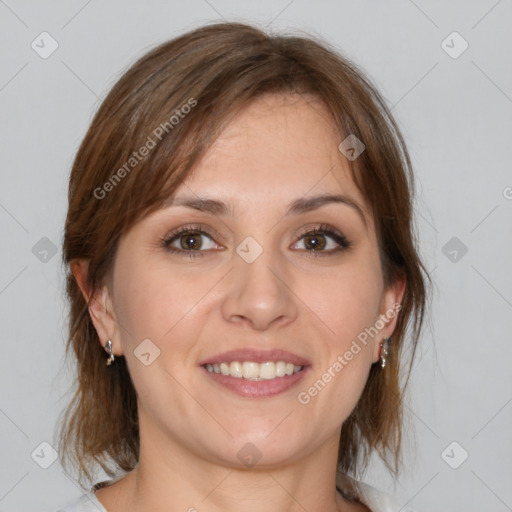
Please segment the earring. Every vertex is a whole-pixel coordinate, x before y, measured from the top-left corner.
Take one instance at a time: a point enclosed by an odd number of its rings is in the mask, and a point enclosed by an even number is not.
[[[115,358],[112,352],[112,343],[110,339],[109,339],[104,347],[109,349],[110,354],[106,362],[106,366],[110,366],[115,359]]]
[[[388,349],[391,338],[384,338],[380,345],[381,350],[379,359],[380,357],[381,367],[385,369],[386,363],[386,358],[388,354]]]

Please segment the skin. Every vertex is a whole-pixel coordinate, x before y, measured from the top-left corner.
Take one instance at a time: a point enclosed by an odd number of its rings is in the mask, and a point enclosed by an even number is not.
[[[108,339],[112,339],[114,356],[125,356],[138,396],[140,431],[140,460],[137,468],[120,481],[95,493],[109,512],[186,510],[215,511],[253,511],[345,511],[368,510],[364,505],[347,503],[335,490],[335,470],[340,428],[360,398],[372,364],[379,360],[379,343],[394,332],[396,318],[390,320],[333,379],[306,406],[298,402],[297,394],[308,389],[351,345],[360,333],[403,298],[403,280],[385,290],[373,220],[367,204],[352,179],[346,158],[337,150],[341,139],[324,106],[312,97],[267,95],[248,105],[231,122],[176,194],[216,198],[232,205],[235,215],[216,215],[181,206],[169,206],[144,218],[122,237],[112,271],[104,286],[95,292],[89,310],[103,347]],[[312,366],[298,385],[272,398],[243,398],[214,383],[197,363],[208,357],[235,348],[282,348],[311,360]],[[212,237],[202,236],[202,257],[191,258],[177,239],[173,245],[182,248],[182,254],[170,253],[161,242],[173,229],[190,224],[200,224]],[[302,234],[324,223],[342,232],[352,245],[344,251],[328,254],[312,250]],[[287,205],[296,199],[324,193],[344,194],[361,206],[367,225],[353,207],[332,202],[307,213],[284,216]],[[247,263],[236,252],[237,245],[251,235],[264,250],[253,263]],[[149,339],[160,349],[160,356],[146,367],[133,353],[143,339]],[[263,455],[257,465],[247,468],[236,455],[246,443],[253,443]],[[86,298],[90,292],[84,287],[88,261],[77,261],[71,266]],[[339,245],[328,235],[319,235],[326,252]]]

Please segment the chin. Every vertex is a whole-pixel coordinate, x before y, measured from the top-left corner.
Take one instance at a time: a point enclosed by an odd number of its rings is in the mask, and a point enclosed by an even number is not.
[[[307,446],[312,444],[306,442],[303,437],[301,440],[295,439],[288,434],[280,435],[269,430],[246,432],[229,439],[226,443],[225,450],[218,452],[219,443],[217,446],[217,452],[216,457],[229,467],[265,470],[287,465],[298,457],[300,453],[304,452]]]

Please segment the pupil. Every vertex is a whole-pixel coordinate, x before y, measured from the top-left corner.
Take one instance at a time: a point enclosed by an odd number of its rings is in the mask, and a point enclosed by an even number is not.
[[[201,247],[201,243],[200,236],[197,235],[199,234],[187,234],[182,237],[181,242],[182,240],[182,246],[186,249],[198,249]]]
[[[306,241],[306,246],[311,248],[315,250],[322,249],[325,247],[325,239],[322,238],[317,235],[308,235],[306,238],[305,243]]]

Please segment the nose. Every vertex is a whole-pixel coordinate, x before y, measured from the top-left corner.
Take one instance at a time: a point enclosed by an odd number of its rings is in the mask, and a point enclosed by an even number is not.
[[[298,314],[297,301],[292,289],[293,284],[290,276],[283,267],[277,264],[277,258],[271,255],[271,251],[265,251],[252,263],[247,262],[236,254],[234,256],[234,268],[229,274],[228,289],[222,305],[222,313],[225,320],[232,323],[247,324],[255,330],[263,331],[273,326],[283,326],[294,321]]]

